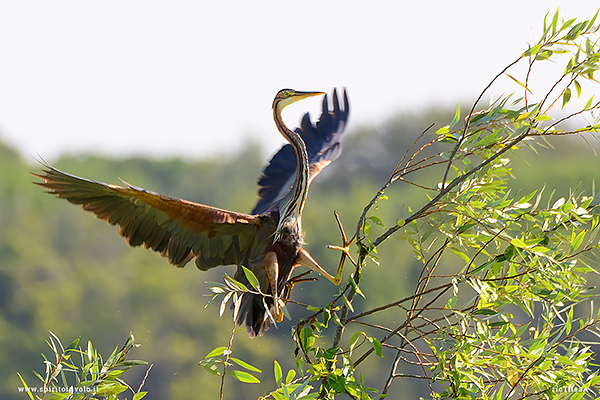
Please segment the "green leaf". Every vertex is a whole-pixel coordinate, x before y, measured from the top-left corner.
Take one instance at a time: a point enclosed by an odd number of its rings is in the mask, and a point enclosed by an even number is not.
[[[16,372],[19,377],[24,388],[28,395],[31,400],[35,400],[28,386],[19,372]]]
[[[92,345],[91,341],[88,341],[87,354],[88,362],[91,362],[95,361],[95,352]]]
[[[290,369],[286,377],[286,384],[290,384],[292,382],[296,375],[296,371],[292,369]]]
[[[300,340],[304,351],[307,352],[312,349],[316,339],[315,340],[314,334],[310,328],[306,327],[300,331]]]
[[[442,127],[436,131],[436,134],[439,135],[444,135],[449,132],[450,127],[448,125],[443,127]]]
[[[365,219],[363,226],[363,230],[365,234],[365,235],[369,235],[371,230],[370,224]]]
[[[540,50],[541,46],[539,44],[531,47],[526,51],[522,54],[522,57],[527,57],[533,55],[534,55]]]
[[[337,347],[333,347],[326,350],[322,353],[322,357],[327,361],[334,361],[337,356],[338,353],[341,349]]]
[[[539,61],[545,60],[551,57],[554,53],[553,51],[549,50],[542,50],[536,54],[535,59]]]
[[[242,266],[242,268],[246,277],[251,285],[254,289],[260,292],[260,284],[258,279],[254,273],[246,267]]]
[[[380,218],[379,218],[375,216],[370,216],[369,219],[375,223],[375,224],[379,226],[384,227],[384,225]]]
[[[522,239],[518,238],[514,238],[509,242],[514,246],[520,248],[526,248],[527,246],[525,242]]]
[[[507,76],[519,85],[524,89],[531,94],[533,94],[532,93],[529,88],[517,79],[511,75],[507,73],[506,74]]]
[[[72,342],[71,343],[66,349],[66,350],[70,350],[74,349],[79,345],[80,339],[79,337]]]
[[[234,362],[240,366],[251,371],[259,373],[261,373],[263,372],[259,369],[255,367],[240,359],[233,357],[231,357],[228,359]]]
[[[376,355],[383,359],[384,359],[383,355],[382,354],[382,346],[381,342],[377,339],[373,337],[367,337],[367,338],[371,343],[375,351]]]
[[[353,306],[344,294],[342,294],[342,299],[345,305],[350,311],[354,312]]]
[[[140,400],[149,392],[145,392],[145,391],[143,392],[139,392],[134,395],[132,400]]]
[[[206,359],[212,357],[219,356],[225,354],[228,348],[225,346],[220,346],[211,351],[211,352],[204,357]]]
[[[575,251],[580,247],[583,242],[584,237],[586,233],[586,231],[581,231],[574,239],[571,244],[573,251]]]
[[[472,222],[468,222],[459,227],[458,231],[457,229],[457,234],[461,234],[465,232],[471,228],[472,227],[477,225],[476,223]]]
[[[571,97],[571,90],[568,88],[566,88],[564,93],[563,96],[563,100],[562,107],[564,107],[569,101]]]
[[[360,332],[356,332],[351,338],[349,342],[349,352],[351,353],[355,347],[361,335],[364,335],[364,332],[358,331]]]
[[[110,385],[106,385],[101,387],[96,394],[102,396],[108,397],[112,395],[116,395],[125,391],[129,389],[128,387],[121,384],[115,383],[111,383]]]
[[[461,103],[459,103],[456,109],[454,117],[452,121],[449,126],[450,129],[457,125],[460,120],[460,111]]]
[[[246,292],[248,291],[248,289],[245,285],[238,281],[230,277],[226,274],[225,273],[224,278],[225,282],[231,289]]]
[[[143,365],[147,365],[148,363],[148,362],[141,360],[126,360],[128,361],[123,361],[119,363],[119,366],[128,366]]]
[[[275,360],[274,361],[274,375],[277,387],[278,386],[280,386],[282,382],[282,376],[283,376],[281,367],[279,363]]]
[[[280,310],[284,315],[287,320],[292,321],[292,318],[290,313],[284,301],[280,299],[279,298],[279,304]]]
[[[453,246],[449,246],[451,250],[468,264],[472,261],[471,260],[466,253],[465,253],[458,249]]]
[[[474,315],[483,315],[487,316],[496,315],[498,312],[492,309],[487,308],[484,308],[476,310],[471,314]]]
[[[552,24],[552,33],[554,33],[556,31],[557,27],[559,13],[559,9],[558,8],[553,17]]]
[[[573,40],[577,38],[585,27],[586,26],[586,22],[581,22],[573,26],[570,30],[565,37],[565,40]]]
[[[239,380],[240,382],[253,384],[257,383],[261,383],[259,382],[261,381],[254,376],[244,371],[234,370],[229,370],[231,371],[227,371],[227,374]]]
[[[366,299],[366,297],[357,284],[354,279],[354,274],[352,274],[350,275],[348,280],[355,292],[361,296],[362,297]]]
[[[590,108],[593,101],[594,96],[592,96],[587,102],[584,108],[584,110],[588,110]]]
[[[211,358],[206,358],[200,361],[199,364],[201,366],[208,372],[212,374],[217,376],[221,376],[221,372],[220,367],[223,361],[220,358],[216,357],[209,357]]]
[[[58,336],[51,331],[47,331],[49,332],[51,336],[50,339],[53,343],[53,346],[52,346],[55,351],[56,354],[57,352],[56,348],[54,345],[54,340],[57,342],[61,350],[61,354],[64,353],[64,348]],[[52,339],[53,336],[54,339]]]
[[[581,87],[579,83],[575,80],[574,83],[575,89],[576,87],[577,97],[579,98],[581,94]]]

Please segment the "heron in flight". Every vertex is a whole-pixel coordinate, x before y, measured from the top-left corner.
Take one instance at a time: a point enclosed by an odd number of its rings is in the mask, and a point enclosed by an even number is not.
[[[237,213],[159,194],[123,182],[124,187],[89,180],[62,172],[42,161],[42,174],[34,174],[44,181],[35,183],[44,187],[46,191],[92,212],[100,219],[119,226],[119,233],[132,246],[143,246],[158,252],[176,267],[183,267],[194,258],[196,266],[203,271],[222,265],[238,265],[235,279],[249,285],[241,266],[250,269],[259,280],[261,292],[266,296],[244,292],[239,306],[236,323],[245,326],[250,337],[261,336],[275,320],[279,323],[283,315],[280,311],[279,302],[294,267],[304,266],[322,275],[337,285],[341,281],[342,267],[341,263],[335,276],[328,273],[302,248],[304,235],[301,226],[301,216],[310,183],[324,167],[340,156],[341,150],[340,142],[349,114],[348,98],[344,89],[342,108],[336,90],[333,91],[333,108],[330,112],[327,96],[324,92],[306,92],[284,89],[277,93],[272,106],[274,121],[279,131],[289,143],[283,146],[270,160],[258,182],[258,202],[250,214]],[[282,119],[282,109],[299,100],[324,94],[321,118],[314,126],[307,112],[302,119],[300,127],[293,131],[286,126]]]

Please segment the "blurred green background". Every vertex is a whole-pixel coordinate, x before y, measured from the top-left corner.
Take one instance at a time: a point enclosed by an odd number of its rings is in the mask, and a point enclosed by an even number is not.
[[[197,363],[214,347],[227,344],[231,328],[231,314],[218,318],[218,303],[204,307],[209,298],[204,281],[221,281],[224,273],[233,274],[233,267],[225,267],[202,273],[191,264],[178,271],[157,254],[141,248],[129,248],[112,227],[77,207],[47,195],[30,182],[36,179],[29,174],[40,166],[31,158],[0,143],[0,398],[8,400],[28,398],[17,390],[21,384],[15,371],[19,371],[30,385],[38,384],[31,370],[45,371],[40,353],[50,353],[45,341],[50,330],[67,343],[80,336],[84,344],[90,339],[105,357],[125,340],[130,330],[142,346],[131,354],[132,358],[145,360],[154,365],[145,384],[148,399],[200,399],[218,397],[219,379],[205,372]],[[438,128],[452,119],[454,111],[436,109],[416,115],[399,115],[378,126],[353,127],[346,135],[343,155],[320,175],[311,187],[303,218],[308,251],[329,271],[335,271],[340,254],[325,248],[326,244],[339,244],[339,233],[332,213],[336,210],[350,235],[364,206],[385,181],[414,138],[434,121]],[[153,191],[235,211],[248,212],[256,200],[256,180],[269,155],[258,145],[250,141],[237,154],[188,162],[177,159],[112,159],[90,155],[65,155],[49,162],[63,171],[103,182],[118,183],[118,178]],[[546,190],[556,189],[556,197],[567,196],[571,187],[591,193],[593,180],[599,175],[600,162],[594,151],[596,146],[578,138],[555,138],[550,142],[556,149],[540,150],[538,155],[527,148],[512,156],[515,180],[510,185],[524,194],[546,185]],[[226,399],[254,399],[274,388],[273,360],[277,359],[285,370],[293,367],[294,344],[290,339],[290,328],[307,312],[298,306],[290,305],[293,322],[285,321],[261,338],[251,340],[241,331],[235,337],[234,354],[262,370],[260,385],[242,384],[228,378],[225,393]],[[411,294],[420,266],[406,244],[398,240],[388,240],[379,251],[381,265],[368,264],[361,287],[367,299],[355,301],[356,312]],[[393,223],[404,203],[417,207],[426,199],[421,192],[396,183],[378,214],[385,224]],[[292,298],[300,302],[319,305],[329,302],[339,291],[325,279],[296,286]],[[387,376],[389,360],[380,362],[373,359],[366,362],[361,369],[367,384],[379,388]],[[392,387],[390,398],[417,398],[428,394],[427,388],[418,382],[404,381]],[[124,378],[136,388],[146,372],[145,367],[134,367]],[[397,320],[402,321],[403,313],[398,309]]]

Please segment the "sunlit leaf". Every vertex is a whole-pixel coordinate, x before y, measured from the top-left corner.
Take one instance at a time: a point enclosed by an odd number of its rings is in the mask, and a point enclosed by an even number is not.
[[[369,222],[365,220],[363,226],[363,230],[365,234],[365,235],[369,235],[371,231],[371,228]]]
[[[344,294],[342,294],[342,299],[347,308],[351,310],[353,313],[354,309],[353,306]]]
[[[531,94],[533,94],[532,93],[529,88],[517,79],[511,75],[507,73],[506,74],[506,75],[528,92]]]
[[[280,386],[282,382],[283,373],[280,365],[275,359],[274,362],[274,375],[277,387],[278,386]]]
[[[563,108],[569,101],[571,97],[571,91],[568,87],[567,89],[565,89],[563,96],[563,100],[562,104]]]
[[[577,97],[579,98],[581,94],[581,87],[579,83],[578,83],[576,79],[574,82],[575,89],[576,87]]]
[[[286,377],[286,384],[290,384],[294,379],[296,375],[296,371],[292,369],[290,369]]]
[[[225,354],[228,348],[225,346],[221,346],[214,349],[204,357],[205,359],[208,358]]]
[[[372,345],[374,349],[377,356],[383,359],[384,358],[382,352],[382,346],[381,342],[377,339],[373,337],[367,337],[367,338]]]
[[[450,129],[457,125],[460,120],[460,114],[461,116],[460,110],[461,104],[459,103],[456,109],[454,117],[452,121],[449,126]]]
[[[354,333],[349,342],[349,351],[352,352],[361,336],[364,335],[364,332],[359,332],[361,331]]]
[[[249,290],[248,289],[245,285],[238,281],[230,277],[226,274],[224,276],[225,284],[228,286],[233,290],[235,290],[247,292]]]
[[[242,268],[246,277],[251,285],[254,289],[260,292],[260,284],[258,279],[254,273],[246,267],[242,266]]]
[[[486,308],[481,308],[483,309],[478,309],[473,312],[472,314],[475,315],[483,315],[487,316],[496,315],[498,312],[492,309]]]
[[[312,331],[310,328],[304,327],[300,332],[300,338],[302,346],[305,351],[309,351],[313,346],[316,340]]]
[[[29,387],[19,372],[16,372],[26,392],[31,400],[35,400],[33,396],[32,392],[29,388]]]
[[[261,373],[263,372],[259,369],[255,367],[240,359],[233,357],[231,357],[228,359],[234,362],[240,366],[251,371],[259,373]]]
[[[221,302],[219,312],[219,316],[222,316],[224,313],[227,303],[233,294],[235,292],[230,292],[226,294]]]
[[[240,381],[240,382],[253,384],[260,383],[260,380],[251,374],[244,371],[234,370],[228,370],[227,374],[235,378]]]
[[[571,243],[572,250],[575,251],[580,247],[583,242],[586,233],[585,231],[581,231],[573,240]]]
[[[524,52],[522,56],[525,57],[532,56],[530,55],[535,55],[540,49],[541,48],[540,45],[533,45],[535,46],[531,46],[528,50]]]
[[[382,221],[378,217],[374,216],[370,216],[369,219],[375,223],[375,224],[379,226],[384,227],[384,225]]]

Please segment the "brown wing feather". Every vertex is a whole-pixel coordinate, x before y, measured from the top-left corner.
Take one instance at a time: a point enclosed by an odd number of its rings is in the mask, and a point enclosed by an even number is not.
[[[316,176],[327,166],[331,163],[331,160],[330,160],[324,159],[326,160],[321,160],[316,162],[310,166],[309,171],[309,175],[308,182],[309,180],[309,185]]]
[[[44,180],[35,183],[44,187],[48,192],[75,204],[79,204],[86,210],[93,212],[98,218],[120,227],[119,234],[126,238],[129,245],[136,246],[142,245],[158,252],[177,267],[184,267],[192,258],[196,258],[197,267],[204,270],[221,265],[240,264],[250,249],[261,223],[260,216],[232,212],[147,191],[125,183],[124,187],[89,180],[62,172],[47,164],[43,164],[42,174],[33,174]]]

